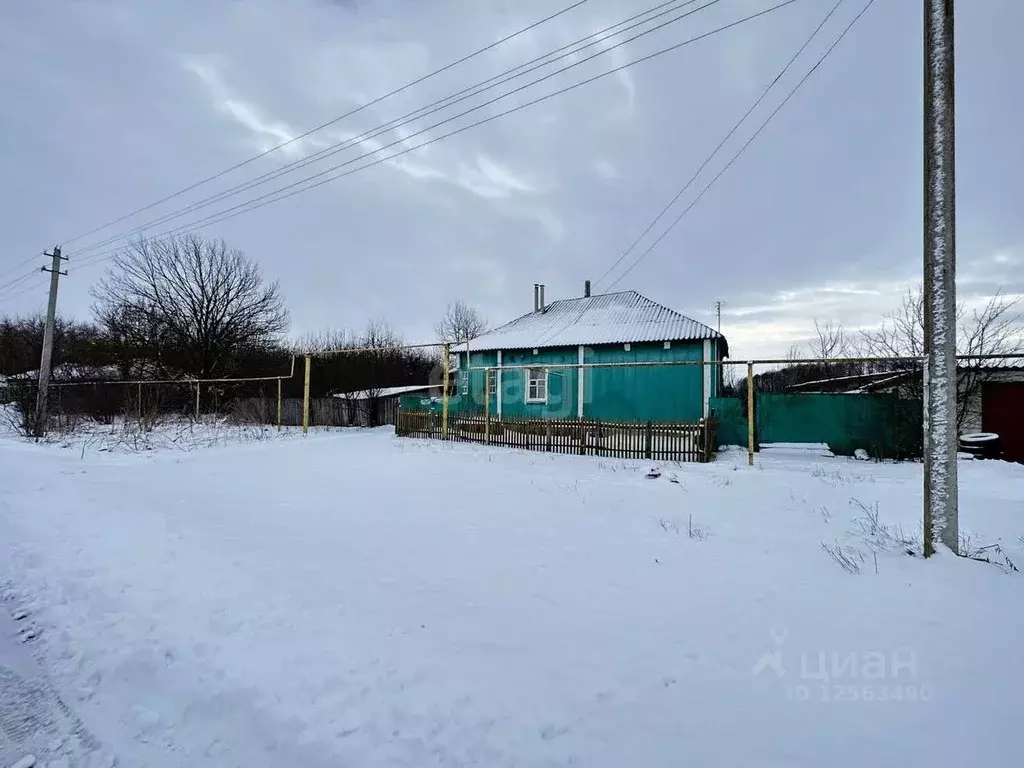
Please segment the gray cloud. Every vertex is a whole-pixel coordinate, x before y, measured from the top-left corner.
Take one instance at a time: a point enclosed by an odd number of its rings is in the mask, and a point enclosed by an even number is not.
[[[362,326],[370,316],[385,316],[411,340],[423,340],[448,301],[464,299],[500,322],[530,308],[532,282],[546,282],[551,298],[577,294],[584,278],[598,278],[679,188],[833,4],[831,0],[802,0],[791,7],[577,90],[253,213],[203,229],[243,249],[284,285],[297,332],[328,326]],[[195,0],[163,4],[69,1],[10,4],[0,31],[0,93],[5,111],[0,161],[6,179],[0,269],[324,122],[555,10],[548,0],[416,3],[394,0],[205,3]],[[724,327],[737,357],[776,354],[807,334],[814,318],[870,326],[921,272],[921,3],[879,0],[804,89],[686,218],[621,284],[708,322],[714,300],[725,301]],[[1024,166],[1018,76],[1024,65],[1010,35],[1024,20],[1024,6],[1005,0],[958,5],[958,201],[961,295],[971,301],[997,290],[1024,292],[1024,226],[1015,169]],[[586,5],[451,72],[388,100],[175,203],[179,206],[340,141],[642,10],[654,2],[591,0]],[[770,0],[724,0],[710,9],[484,110],[494,113],[768,6]],[[63,312],[85,315],[100,266],[74,268],[60,295]],[[429,119],[359,144],[310,171],[395,141],[418,142],[445,129],[410,139]],[[808,57],[816,57],[863,3],[847,0]],[[35,311],[44,297],[42,288],[2,304],[4,311]],[[769,98],[754,125],[778,102]]]

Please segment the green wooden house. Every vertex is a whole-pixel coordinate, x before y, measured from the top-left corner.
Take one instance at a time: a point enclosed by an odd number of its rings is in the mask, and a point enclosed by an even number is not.
[[[459,393],[456,409],[480,412],[485,406],[485,386],[489,392],[488,406],[492,415],[531,418],[673,423],[697,421],[708,414],[709,400],[721,391],[722,367],[693,365],[578,368],[543,368],[554,364],[635,363],[720,360],[729,354],[726,339],[717,331],[632,291],[589,296],[589,282],[583,297],[544,303],[542,286],[535,286],[534,310],[469,342],[469,361],[465,350],[457,351]],[[494,367],[486,374],[481,367]]]

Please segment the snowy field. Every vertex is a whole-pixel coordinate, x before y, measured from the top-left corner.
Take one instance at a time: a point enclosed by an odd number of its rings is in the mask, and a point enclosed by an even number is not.
[[[144,452],[0,441],[0,767],[33,753],[42,766],[143,766],[275,766],[795,766],[1024,765],[1020,720],[1024,665],[1024,579],[1009,563],[1024,569],[1024,466],[984,462],[961,462],[961,527],[987,563],[941,555],[927,562],[906,552],[919,548],[921,465],[864,463],[790,450],[765,450],[750,470],[743,452],[726,452],[712,465],[662,466],[659,479],[647,479],[648,464],[396,439],[387,429],[210,443],[203,451],[156,445]]]

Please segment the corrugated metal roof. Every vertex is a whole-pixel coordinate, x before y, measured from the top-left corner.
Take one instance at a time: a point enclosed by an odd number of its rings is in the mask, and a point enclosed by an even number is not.
[[[725,339],[719,332],[651,300],[634,291],[627,291],[552,302],[543,313],[528,313],[471,341],[470,348],[478,350],[515,349],[606,344],[615,343],[715,339]]]

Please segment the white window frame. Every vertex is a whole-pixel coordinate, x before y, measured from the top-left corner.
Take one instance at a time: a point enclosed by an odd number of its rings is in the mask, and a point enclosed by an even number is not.
[[[549,372],[545,369],[531,368],[526,370],[525,403],[547,403],[549,391]],[[543,381],[543,397],[537,396],[531,397],[531,391],[533,383]]]
[[[469,371],[467,370],[460,373],[460,391],[462,395],[469,395]]]
[[[494,369],[489,369],[486,374],[487,378],[487,390],[489,398],[497,395],[497,386],[498,372]]]

